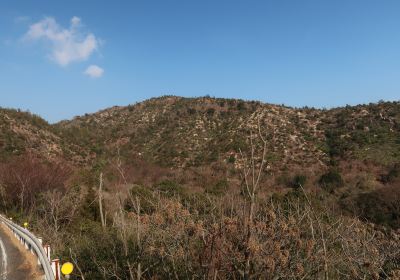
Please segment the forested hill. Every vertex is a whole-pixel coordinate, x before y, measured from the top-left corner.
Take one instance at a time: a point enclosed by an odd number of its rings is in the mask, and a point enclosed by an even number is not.
[[[376,104],[350,106],[328,110],[321,110],[310,108],[293,108],[256,102],[231,99],[199,98],[186,98],[167,96],[124,107],[113,107],[97,113],[76,118],[56,124],[59,137],[99,156],[114,154],[119,150],[121,155],[128,157],[140,155],[146,160],[165,166],[174,167],[197,166],[218,162],[234,161],[238,156],[239,149],[245,150],[248,145],[248,138],[250,131],[256,132],[259,125],[269,138],[269,149],[271,160],[280,166],[299,165],[304,167],[319,166],[326,166],[332,158],[339,159],[349,159],[370,160],[378,164],[389,164],[399,160],[400,102],[383,102]]]
[[[250,101],[204,97],[200,98],[184,98],[172,96],[166,96],[123,107],[113,107],[101,111],[51,125],[39,117],[30,113],[7,109],[0,109],[0,155],[3,159],[29,151],[49,160],[63,160],[79,166],[91,164],[98,159],[114,157],[118,154],[125,159],[140,159],[160,166],[177,168],[194,167],[218,163],[231,164],[240,168],[239,151],[246,151],[249,147],[249,133],[258,133],[259,127],[268,139],[268,160],[271,168],[278,170],[294,168],[307,169],[323,169],[337,162],[362,161],[381,166],[393,165],[400,160],[400,102],[382,102],[375,104],[353,106],[324,110],[309,108],[293,108]]]
[[[0,108],[0,161],[7,161],[14,157],[26,154],[33,154],[46,161],[58,161],[68,159],[73,163],[77,163],[82,162],[88,158],[86,153],[81,146],[72,144],[63,139],[50,124],[39,116],[31,113],[13,109],[6,109]]]

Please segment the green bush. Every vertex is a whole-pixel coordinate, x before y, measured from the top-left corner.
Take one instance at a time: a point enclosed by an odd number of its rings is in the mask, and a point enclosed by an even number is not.
[[[307,180],[307,176],[306,175],[302,175],[298,174],[299,175],[295,175],[291,183],[291,187],[296,188],[304,187],[305,184]]]
[[[331,157],[344,157],[346,152],[352,149],[351,144],[351,143],[341,136],[346,132],[343,130],[338,130],[340,129],[336,130],[331,130],[327,131],[325,136],[327,140],[328,152]]]
[[[207,114],[207,115],[211,117],[212,116],[214,115],[215,111],[215,109],[213,108],[209,108],[209,110],[208,108],[206,112]]]
[[[355,214],[361,218],[377,224],[389,227],[396,229],[400,228],[400,189],[395,187],[390,188],[385,188],[377,190],[372,192],[359,194],[353,201],[353,209],[348,209]],[[349,208],[348,203],[342,206],[346,209]]]
[[[227,161],[229,161],[227,162],[232,164],[235,163],[236,159],[234,155],[230,155]]]
[[[279,175],[275,180],[276,183],[282,186],[296,189],[301,187],[299,186],[304,186],[307,180],[307,176],[303,174],[297,174],[293,176],[291,175],[286,171]]]
[[[178,195],[179,196],[184,196],[185,194],[184,188],[182,186],[175,182],[170,180],[164,180],[154,186],[154,188],[167,197],[170,197]]]
[[[321,176],[319,180],[319,185],[324,189],[328,191],[332,192],[336,189],[342,187],[344,184],[344,182],[341,175],[338,170],[334,169],[330,169],[329,171]]]

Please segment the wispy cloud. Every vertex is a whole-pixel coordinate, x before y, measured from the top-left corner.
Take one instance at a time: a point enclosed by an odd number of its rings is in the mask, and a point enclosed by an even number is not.
[[[30,41],[43,40],[50,43],[50,52],[49,56],[53,61],[62,66],[66,66],[71,63],[74,62],[84,61],[88,59],[94,51],[98,49],[99,45],[99,39],[94,34],[87,32],[82,28],[81,19],[75,16],[71,19],[69,28],[64,28],[58,24],[53,17],[47,17],[40,21],[30,25],[29,29],[24,36],[24,40],[32,40]]]
[[[90,65],[84,72],[84,73],[92,78],[100,78],[104,73],[104,69],[96,65]]]

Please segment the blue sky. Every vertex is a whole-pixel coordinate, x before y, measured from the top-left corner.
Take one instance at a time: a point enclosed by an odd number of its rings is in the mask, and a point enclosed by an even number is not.
[[[233,97],[296,106],[326,107],[400,99],[400,1],[344,0],[279,0],[274,1],[228,0],[101,1],[97,0],[40,1],[13,0],[0,2],[0,106],[24,109],[36,113],[53,122],[116,105],[127,105],[153,97],[163,95]]]

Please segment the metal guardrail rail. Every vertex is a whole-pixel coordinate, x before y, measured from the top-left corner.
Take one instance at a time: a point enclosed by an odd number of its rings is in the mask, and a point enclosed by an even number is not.
[[[41,243],[32,233],[20,226],[14,223],[8,219],[0,215],[0,220],[12,230],[29,245],[31,249],[35,252],[42,267],[44,271],[46,280],[54,280],[55,278],[51,265],[49,261],[46,253]]]

